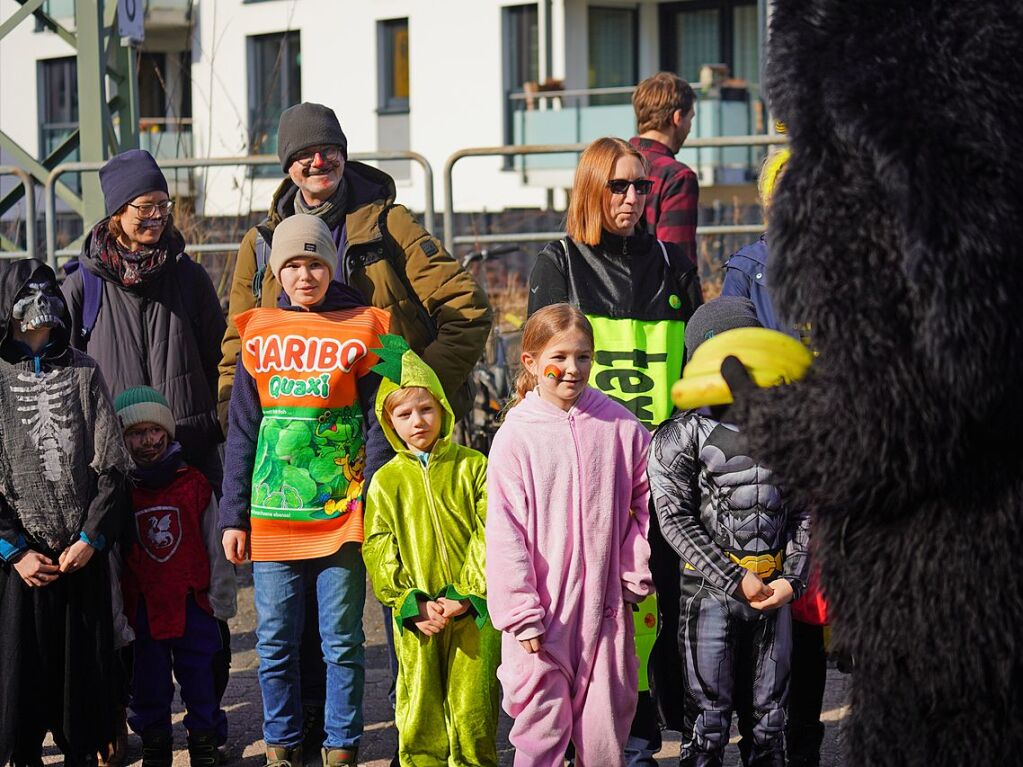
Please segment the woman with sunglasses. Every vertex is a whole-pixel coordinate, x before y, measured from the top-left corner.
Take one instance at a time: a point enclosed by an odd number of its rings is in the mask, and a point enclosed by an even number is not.
[[[216,415],[216,390],[221,339],[227,325],[216,291],[205,269],[186,256],[184,239],[173,223],[173,201],[169,198],[167,181],[151,155],[144,150],[131,150],[113,157],[98,171],[107,214],[88,233],[79,258],[64,268],[69,274],[62,287],[72,318],[72,346],[89,354],[98,363],[112,396],[135,386],[153,386],[167,399],[176,422],[175,436],[185,462],[201,470],[219,496],[223,472],[217,446],[223,439]],[[230,659],[229,632],[226,623],[219,622],[223,647],[215,663],[215,686],[219,701],[228,680]],[[219,745],[226,741],[226,717],[220,716],[216,738]]]
[[[595,140],[582,154],[576,172],[566,223],[567,237],[547,244],[538,255],[529,280],[529,314],[553,303],[567,302],[581,309],[594,328],[595,352],[591,383],[624,405],[651,430],[672,413],[670,386],[680,377],[684,359],[684,325],[703,300],[695,267],[678,244],[658,241],[646,228],[643,211],[652,186],[644,156],[626,141],[611,137]],[[652,658],[653,682],[664,679],[657,693],[664,723],[674,728],[681,726],[682,705],[679,695],[681,669],[675,637],[679,602],[678,558],[662,539],[651,514],[651,568],[661,600],[661,637],[651,656],[650,640],[643,637],[658,610],[651,597],[640,606],[636,647],[642,661]],[[628,766],[656,765],[652,755],[661,747],[657,713],[650,693],[644,661],[640,675],[640,697],[626,753]]]

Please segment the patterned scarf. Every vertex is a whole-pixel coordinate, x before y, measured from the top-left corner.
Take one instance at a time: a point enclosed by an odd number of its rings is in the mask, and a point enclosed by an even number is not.
[[[166,230],[158,243],[152,247],[143,247],[136,251],[131,251],[123,247],[109,231],[106,219],[93,228],[91,243],[91,255],[105,265],[119,280],[124,287],[131,287],[146,283],[160,271],[167,259],[170,228]]]
[[[322,219],[331,231],[335,230],[342,221],[347,212],[347,186],[343,177],[330,198],[317,206],[311,207],[307,205],[301,191],[297,189],[294,200],[294,212],[312,215]]]

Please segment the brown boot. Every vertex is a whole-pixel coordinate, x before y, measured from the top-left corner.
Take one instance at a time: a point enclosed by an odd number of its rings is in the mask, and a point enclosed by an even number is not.
[[[321,749],[322,767],[356,767],[358,762],[357,758],[358,748],[352,748],[350,749]]]
[[[301,744],[290,749],[282,746],[266,745],[266,767],[303,767],[302,750]]]

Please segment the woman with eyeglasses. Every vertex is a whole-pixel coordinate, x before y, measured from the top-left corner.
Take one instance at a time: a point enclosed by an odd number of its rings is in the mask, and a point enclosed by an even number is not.
[[[74,345],[97,360],[113,395],[140,384],[154,387],[167,398],[176,419],[176,439],[181,443],[184,460],[200,469],[218,492],[223,474],[216,446],[223,440],[216,416],[216,389],[221,338],[227,324],[214,286],[204,268],[187,257],[183,237],[174,225],[173,206],[166,179],[149,152],[133,149],[111,158],[99,172],[107,215],[92,228],[63,288],[72,312]]]
[[[564,238],[548,243],[539,253],[529,279],[529,314],[553,303],[568,302],[583,311],[593,327],[595,346],[591,383],[629,409],[647,427],[652,429],[672,413],[670,387],[680,377],[684,359],[684,324],[703,301],[696,269],[679,245],[657,240],[646,228],[643,211],[652,186],[645,158],[626,141],[611,137],[595,140],[582,154],[575,175]],[[641,661],[639,704],[625,755],[628,766],[656,765],[653,755],[660,747],[658,716],[647,682],[647,659],[652,658],[653,681],[664,678],[657,695],[664,723],[677,728],[681,722],[681,668],[675,639],[678,610],[678,558],[664,542],[657,529],[651,529],[651,568],[661,600],[662,635],[651,657],[657,605],[653,597],[641,604],[637,619],[637,648]]]
[[[167,399],[176,422],[175,434],[183,461],[201,470],[219,497],[223,471],[217,447],[223,438],[216,415],[216,391],[220,346],[226,323],[216,291],[205,269],[186,256],[184,239],[174,224],[167,182],[152,156],[147,151],[131,150],[111,158],[99,172],[107,215],[89,231],[78,259],[64,268],[70,274],[61,286],[72,316],[72,345],[97,360],[112,397],[129,388],[145,385],[155,388]],[[230,664],[229,632],[225,623],[220,622],[223,650],[219,653],[214,674],[218,701],[226,686]],[[226,741],[226,717],[220,716],[217,735],[220,745]]]

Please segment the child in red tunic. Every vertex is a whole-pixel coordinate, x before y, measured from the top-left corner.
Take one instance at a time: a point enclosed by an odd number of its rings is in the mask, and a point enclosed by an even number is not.
[[[135,466],[130,544],[124,553],[123,595],[126,614],[135,634],[129,725],[142,736],[144,767],[169,767],[172,761],[171,704],[173,696],[172,669],[187,711],[184,721],[192,767],[212,767],[217,757],[216,746],[226,740],[227,720],[214,692],[213,656],[222,646],[217,621],[233,617],[237,605],[234,567],[226,561],[217,526],[217,505],[213,490],[201,472],[183,462],[180,445],[174,441],[175,421],[166,399],[154,389],[143,386],[125,390],[114,401]]]

